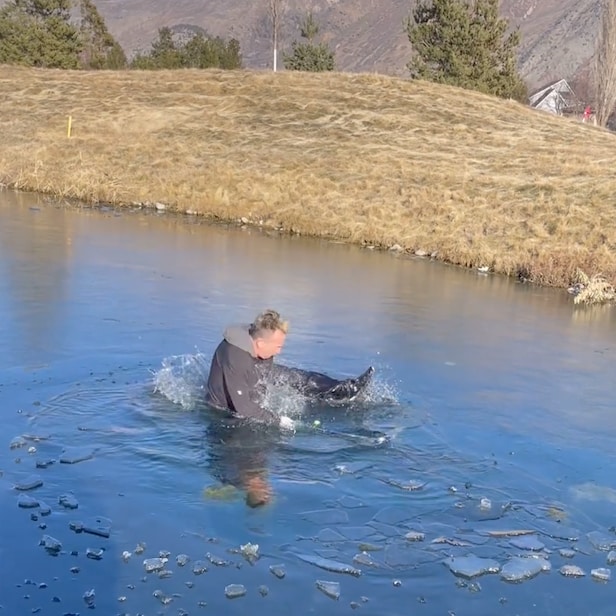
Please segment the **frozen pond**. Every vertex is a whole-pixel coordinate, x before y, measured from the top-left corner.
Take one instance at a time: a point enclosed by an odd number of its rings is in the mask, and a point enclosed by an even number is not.
[[[0,396],[3,427],[0,448],[0,614],[83,614],[92,606],[101,614],[240,614],[259,608],[273,614],[350,613],[382,615],[613,614],[616,580],[608,580],[616,558],[615,400],[616,314],[612,308],[579,309],[563,291],[537,288],[428,261],[314,240],[271,236],[255,231],[210,226],[164,214],[64,209],[34,196],[0,191]],[[372,363],[378,372],[368,403],[355,409],[311,411],[294,432],[235,430],[222,433],[199,400],[210,357],[227,323],[249,320],[264,307],[278,308],[291,322],[291,331],[280,361],[341,376],[356,375]],[[270,505],[252,510],[232,483],[237,474],[259,471],[275,493]],[[286,414],[298,415],[301,401],[283,396],[272,401]]]

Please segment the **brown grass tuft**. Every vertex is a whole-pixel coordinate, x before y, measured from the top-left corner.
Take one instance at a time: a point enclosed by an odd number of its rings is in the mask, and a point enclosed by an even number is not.
[[[377,246],[399,245],[406,250],[437,252],[440,259],[470,267],[484,266],[546,285],[569,286],[579,270],[602,273],[607,284],[616,284],[616,155],[616,137],[607,131],[533,111],[516,103],[458,89],[376,75],[199,71],[121,72],[79,72],[40,70],[3,66],[0,70],[0,182],[10,186],[93,202],[161,202],[178,211],[192,211],[223,220],[248,219],[257,224]],[[73,117],[73,137],[66,137],[68,115]]]

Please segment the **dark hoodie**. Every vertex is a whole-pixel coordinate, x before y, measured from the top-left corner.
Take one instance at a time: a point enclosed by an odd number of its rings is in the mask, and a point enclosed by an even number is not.
[[[253,342],[248,332],[248,326],[230,326],[225,332],[223,341],[219,344],[212,359],[208,381],[207,402],[213,406],[231,411],[234,415],[264,421],[270,421],[274,420],[274,415],[259,404],[258,398],[261,393],[260,380],[271,368],[273,361],[260,359],[254,355]]]

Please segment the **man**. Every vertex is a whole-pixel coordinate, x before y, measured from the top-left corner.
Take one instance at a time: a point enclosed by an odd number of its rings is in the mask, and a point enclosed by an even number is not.
[[[282,319],[279,313],[273,310],[266,310],[257,316],[251,325],[230,327],[225,331],[223,341],[219,344],[212,359],[208,381],[207,403],[218,408],[229,410],[236,416],[271,422],[279,422],[278,416],[262,407],[260,400],[263,394],[262,383],[269,380],[283,380],[307,396],[329,401],[350,400],[371,377],[373,372],[372,367],[357,380],[351,379],[340,381],[323,374],[273,364],[273,359],[283,348],[288,330],[288,322]]]

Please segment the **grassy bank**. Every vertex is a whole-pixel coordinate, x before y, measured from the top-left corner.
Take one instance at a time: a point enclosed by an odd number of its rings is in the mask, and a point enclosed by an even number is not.
[[[360,243],[438,253],[440,259],[466,266],[484,266],[543,284],[564,286],[574,282],[578,268],[590,274],[602,273],[611,284],[616,282],[616,135],[472,92],[374,75],[180,71],[142,72],[76,72],[48,71],[2,66],[0,70],[0,182],[10,186],[84,200],[117,203],[160,202],[180,211],[191,211],[227,220],[245,218],[257,223]],[[67,116],[72,115],[72,137],[67,137]]]

